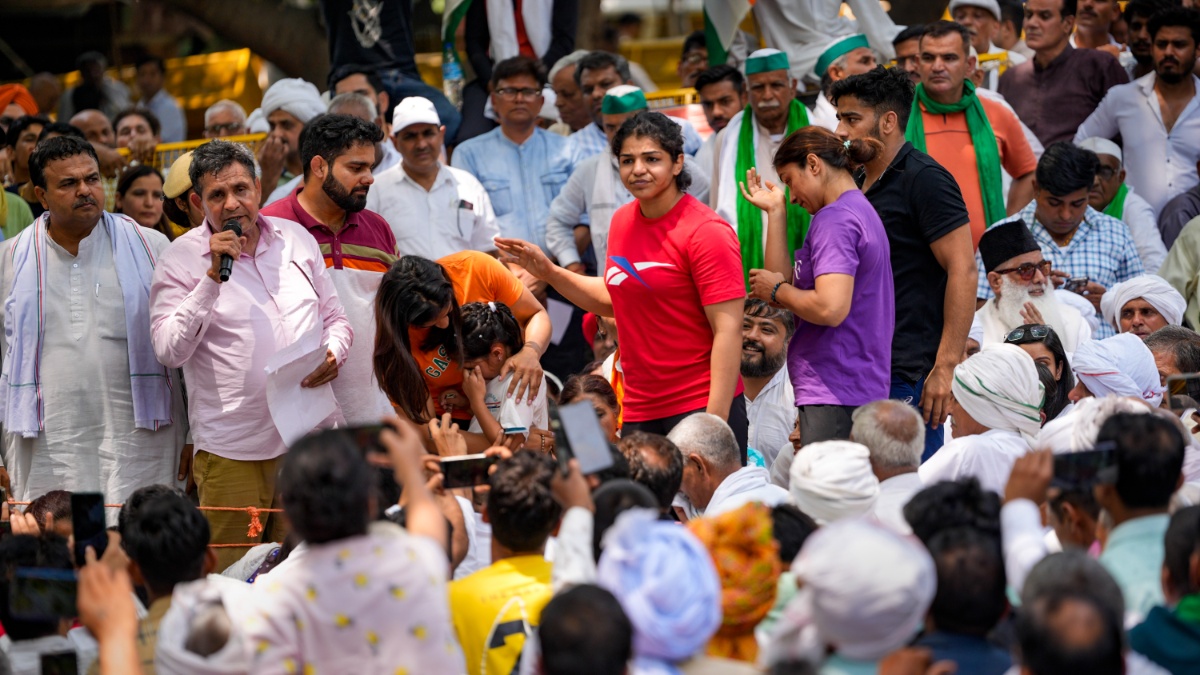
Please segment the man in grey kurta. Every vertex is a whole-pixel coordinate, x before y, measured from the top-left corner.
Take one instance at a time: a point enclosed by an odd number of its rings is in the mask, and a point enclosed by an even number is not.
[[[60,137],[44,142],[31,157],[31,176],[37,195],[49,208],[33,225],[0,247],[0,287],[5,327],[0,344],[4,358],[0,384],[0,416],[4,433],[4,463],[10,475],[13,499],[29,501],[53,489],[103,492],[108,502],[123,502],[137,488],[156,483],[174,484],[187,425],[176,375],[155,360],[149,336],[148,294],[154,263],[169,243],[166,237],[123,216],[103,212],[104,195],[96,156],[90,145],[72,137]]]

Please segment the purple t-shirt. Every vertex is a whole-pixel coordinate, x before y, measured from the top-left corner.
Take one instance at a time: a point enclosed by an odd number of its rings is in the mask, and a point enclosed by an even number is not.
[[[793,273],[795,287],[804,290],[814,290],[816,277],[826,274],[847,274],[854,277],[852,303],[846,319],[837,327],[820,326],[796,319],[796,330],[788,349],[788,367],[796,398],[796,405],[833,405],[856,406],[887,398],[890,392],[892,339],[895,320],[893,280],[888,239],[882,223],[874,208],[859,190],[850,190],[822,209],[813,217],[805,243],[797,252]]]

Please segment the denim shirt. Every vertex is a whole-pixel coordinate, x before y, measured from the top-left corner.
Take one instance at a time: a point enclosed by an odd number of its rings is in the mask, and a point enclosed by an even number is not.
[[[464,142],[453,153],[452,166],[468,171],[482,183],[492,203],[502,237],[517,238],[537,244],[546,250],[546,223],[551,203],[566,183],[573,169],[570,147],[566,138],[537,128],[532,136],[519,146],[497,129]]]

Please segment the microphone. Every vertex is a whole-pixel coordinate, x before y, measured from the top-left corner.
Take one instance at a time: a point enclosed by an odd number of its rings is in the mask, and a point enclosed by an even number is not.
[[[219,270],[219,275],[221,282],[226,282],[230,277],[234,260],[229,254],[222,254]],[[233,231],[237,237],[242,237],[242,230],[237,219],[230,219],[224,224],[223,231]]]

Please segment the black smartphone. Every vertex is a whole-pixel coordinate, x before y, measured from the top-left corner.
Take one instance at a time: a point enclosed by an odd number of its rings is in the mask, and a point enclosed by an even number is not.
[[[1112,480],[1111,469],[1116,467],[1116,449],[1112,443],[1102,443],[1092,450],[1078,452],[1058,454],[1054,456],[1054,472],[1053,483],[1056,487],[1073,489],[1086,488],[1101,480]]]
[[[376,475],[376,483],[379,490],[382,504],[397,504],[402,492],[402,487],[395,479],[395,473],[386,449],[382,445],[379,438],[382,431],[392,426],[383,424],[349,427],[345,431],[353,437],[356,444],[363,453],[364,457],[375,471]]]
[[[39,568],[15,568],[9,595],[9,609],[13,616],[23,619],[38,621],[48,621],[65,617],[69,618],[78,615],[76,604],[77,580],[75,570]]]
[[[87,547],[93,547],[97,560],[103,556],[108,542],[104,502],[104,496],[100,493],[72,493],[71,501],[76,567],[83,567],[86,563],[85,552]]]
[[[551,429],[555,435],[555,450],[560,467],[564,474],[568,473],[567,462],[573,457],[578,460],[582,473],[586,475],[596,473],[612,466],[613,462],[611,446],[599,424],[593,405],[585,400],[574,403],[558,406],[551,405],[549,411],[549,421]]]
[[[1090,278],[1086,276],[1080,277],[1072,277],[1065,283],[1064,288],[1069,291],[1082,295],[1090,281]]]
[[[496,457],[489,457],[481,453],[455,457],[442,457],[440,463],[443,474],[443,488],[464,488],[487,484],[490,467],[496,463]]]
[[[40,669],[41,675],[78,675],[78,667],[76,653],[71,651],[43,654],[40,657]]]

